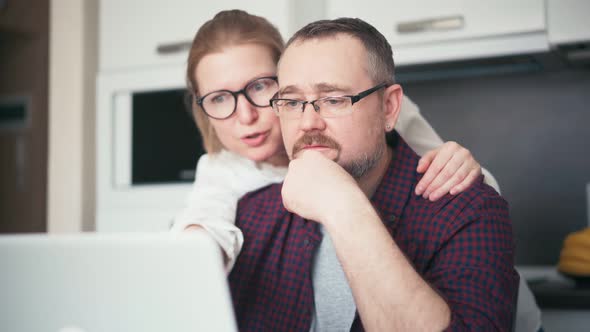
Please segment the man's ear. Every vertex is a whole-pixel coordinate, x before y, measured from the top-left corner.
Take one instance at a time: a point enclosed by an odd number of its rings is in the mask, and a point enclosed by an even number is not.
[[[403,94],[403,90],[399,84],[393,84],[385,89],[383,97],[384,109],[384,128],[386,132],[392,131],[396,124],[398,119],[399,114],[401,110],[401,106]]]

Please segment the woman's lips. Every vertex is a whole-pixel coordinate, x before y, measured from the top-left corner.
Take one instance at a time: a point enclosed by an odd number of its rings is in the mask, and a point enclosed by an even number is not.
[[[245,144],[251,147],[257,147],[263,144],[266,140],[266,139],[269,135],[269,131],[264,131],[266,132],[262,132],[251,134],[252,135],[243,136],[241,139]]]

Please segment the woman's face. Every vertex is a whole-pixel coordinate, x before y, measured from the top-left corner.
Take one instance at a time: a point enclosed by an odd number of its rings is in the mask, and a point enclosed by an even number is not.
[[[288,161],[282,141],[279,120],[270,106],[264,107],[255,107],[241,93],[238,97],[235,112],[228,118],[220,120],[209,117],[209,119],[220,141],[226,149],[254,161],[259,162],[263,161],[278,165],[286,165]],[[215,91],[222,90],[239,91],[254,79],[276,75],[276,66],[270,50],[266,47],[254,44],[247,44],[228,47],[219,53],[212,53],[203,57],[197,67],[195,73],[200,97]]]

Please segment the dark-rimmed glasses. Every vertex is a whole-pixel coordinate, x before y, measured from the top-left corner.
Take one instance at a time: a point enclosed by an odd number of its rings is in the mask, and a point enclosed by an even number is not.
[[[236,110],[238,95],[243,94],[248,101],[253,105],[257,107],[266,107],[270,106],[270,99],[278,90],[277,76],[271,76],[269,77],[263,77],[255,79],[247,83],[244,88],[238,91],[222,90],[213,91],[201,97],[196,99],[196,102],[209,117],[220,120],[229,118]]]
[[[389,85],[386,83],[382,83],[355,95],[333,96],[324,97],[313,101],[307,101],[292,99],[276,98],[270,99],[270,104],[278,115],[285,118],[298,118],[303,114],[306,104],[311,104],[314,110],[323,118],[336,117],[347,115],[352,112],[352,105],[369,95]]]

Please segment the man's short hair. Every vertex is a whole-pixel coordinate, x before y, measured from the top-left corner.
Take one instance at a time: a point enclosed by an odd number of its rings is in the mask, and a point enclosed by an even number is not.
[[[391,46],[385,37],[374,27],[368,23],[358,18],[339,18],[332,20],[322,20],[310,23],[295,33],[288,41],[286,47],[294,43],[314,39],[332,37],[338,34],[345,34],[358,39],[362,43],[366,50],[367,56],[367,72],[376,84],[385,82],[391,84],[395,83],[394,72],[394,61]]]

